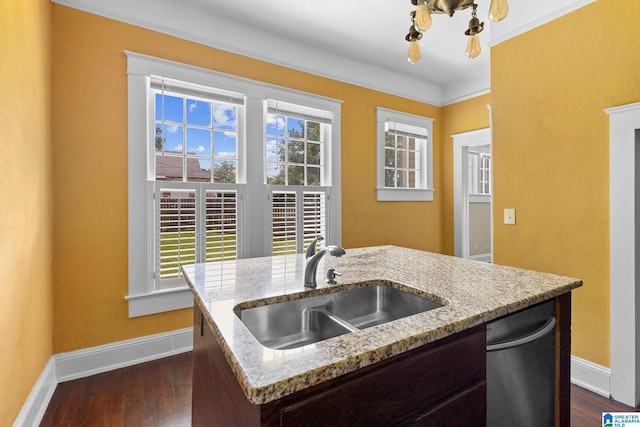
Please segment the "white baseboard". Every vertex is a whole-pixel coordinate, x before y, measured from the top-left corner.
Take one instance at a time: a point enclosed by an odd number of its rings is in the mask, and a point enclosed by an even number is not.
[[[572,383],[602,396],[610,398],[611,394],[611,373],[610,369],[581,358],[571,355],[571,381]]]
[[[179,330],[143,337],[65,353],[54,354],[56,365],[56,377],[59,382],[80,378],[132,365],[173,355],[192,350],[192,327]]]
[[[192,335],[192,327],[178,330],[104,345],[71,352],[57,354],[51,357],[37,381],[13,424],[13,427],[38,426],[45,412],[57,384],[61,382],[84,377],[181,353],[191,351],[193,346]],[[571,382],[581,387],[608,398],[610,397],[610,369],[601,366],[576,356],[571,356]]]
[[[27,427],[38,426],[45,412],[58,383],[101,373],[116,369],[166,357],[189,351],[193,348],[192,328],[186,328],[165,333],[157,334],[80,350],[53,355],[50,359],[29,395],[15,421],[13,427]]]
[[[38,426],[46,410],[50,400],[55,390],[57,383],[55,372],[55,365],[54,358],[51,357],[42,372],[31,391],[14,422],[12,427],[33,426]]]

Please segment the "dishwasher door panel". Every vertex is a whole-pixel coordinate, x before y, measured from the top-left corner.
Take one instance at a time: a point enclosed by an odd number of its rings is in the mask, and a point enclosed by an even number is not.
[[[487,324],[487,426],[545,427],[555,425],[555,330],[554,303],[551,301]]]

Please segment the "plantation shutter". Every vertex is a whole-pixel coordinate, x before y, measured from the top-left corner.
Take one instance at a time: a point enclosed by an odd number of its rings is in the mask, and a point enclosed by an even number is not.
[[[196,195],[198,191],[194,188],[183,189],[173,188],[161,188],[156,198],[158,204],[157,213],[157,241],[159,255],[156,259],[156,274],[161,280],[179,277],[179,269],[181,264],[192,264],[196,262],[196,249],[197,205],[198,201]]]
[[[326,196],[324,192],[304,192],[303,201],[303,221],[304,247],[306,248],[313,239],[320,235],[326,236],[326,206],[325,202]]]
[[[233,260],[238,256],[238,190],[216,189],[212,184],[165,182],[157,182],[156,187],[156,258],[155,275],[160,289],[184,283],[180,276],[180,265],[214,261]]]
[[[206,262],[228,260],[237,258],[238,216],[237,191],[223,191],[207,190],[205,200],[206,206],[205,210],[206,226],[205,238],[206,256]]]
[[[297,216],[296,193],[287,191],[274,191],[272,194],[272,228],[273,250],[273,255],[278,255],[293,254],[297,253]]]

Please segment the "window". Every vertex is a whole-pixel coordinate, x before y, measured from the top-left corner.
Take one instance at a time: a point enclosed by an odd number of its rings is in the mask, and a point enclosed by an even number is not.
[[[272,238],[273,254],[285,254],[300,253],[318,235],[326,235],[326,205],[329,194],[329,187],[326,182],[326,148],[331,146],[332,121],[330,112],[274,100],[267,100],[266,137],[266,174],[265,178],[271,189],[273,231]]]
[[[240,94],[168,78],[151,76],[149,93],[153,118],[153,166],[155,210],[154,227],[155,236],[153,244],[155,253],[154,286],[156,290],[174,288],[184,284],[180,274],[180,265],[213,260],[231,260],[237,257],[238,220],[238,193],[242,192],[242,186],[236,186],[238,163],[238,142],[244,138],[240,123],[244,113],[244,97]]]
[[[131,317],[193,306],[192,296],[180,274],[180,265],[211,261],[231,260],[248,257],[299,253],[318,234],[323,234],[330,243],[341,244],[340,197],[340,102],[334,100],[126,51],[128,59],[129,143],[129,293],[126,297]]]
[[[468,175],[468,184],[469,194],[474,195],[491,195],[491,154],[487,152],[477,151],[473,149],[469,149]],[[488,150],[491,148],[483,147],[478,148]]]
[[[377,107],[377,201],[433,201],[432,130],[432,119]]]

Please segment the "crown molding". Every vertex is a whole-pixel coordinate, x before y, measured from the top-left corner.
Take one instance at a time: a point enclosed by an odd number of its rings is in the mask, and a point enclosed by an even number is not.
[[[442,89],[438,86],[391,72],[384,69],[343,57],[302,44],[297,41],[280,37],[266,32],[254,33],[249,44],[239,35],[237,25],[222,16],[204,12],[185,1],[179,5],[174,0],[111,0],[107,2],[100,0],[50,0],[54,3],[159,32],[204,45],[331,79],[419,101],[438,106],[442,106]]]

